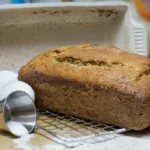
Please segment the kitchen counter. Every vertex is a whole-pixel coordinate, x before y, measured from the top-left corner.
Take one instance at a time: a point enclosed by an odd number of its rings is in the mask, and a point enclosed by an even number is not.
[[[150,128],[143,131],[138,132],[132,131],[125,132],[124,134],[118,134],[114,136],[112,137],[114,138],[108,138],[100,142],[92,144],[87,144],[82,146],[76,147],[78,148],[73,148],[73,150],[149,150],[150,148]],[[38,130],[36,130],[33,134],[27,135],[20,138],[13,137],[11,134],[0,131],[0,142],[1,150],[52,150],[50,149],[59,150],[65,150],[69,149],[53,141],[53,137],[42,131]]]

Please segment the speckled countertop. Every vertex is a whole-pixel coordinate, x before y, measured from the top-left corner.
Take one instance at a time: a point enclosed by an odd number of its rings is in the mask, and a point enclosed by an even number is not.
[[[102,142],[100,142],[93,144],[87,144],[82,146],[76,147],[78,148],[73,148],[73,150],[149,150],[150,148],[150,128],[143,131],[137,132],[130,131],[123,134],[117,134],[112,140],[111,138]],[[40,131],[36,131],[35,133],[28,135],[25,136],[21,138],[16,138],[12,136],[8,133],[5,133],[1,131],[0,134],[0,150],[54,150],[65,150],[69,149],[65,147],[54,142],[52,136]]]

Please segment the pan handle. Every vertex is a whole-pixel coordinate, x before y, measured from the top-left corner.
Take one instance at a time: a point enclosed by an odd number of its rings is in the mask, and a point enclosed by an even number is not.
[[[133,35],[132,40],[133,40],[132,44],[133,42],[132,47],[134,52],[138,54],[148,56],[148,51],[147,36],[146,27],[143,25],[137,22],[133,19],[132,20],[132,33],[133,31],[132,37]]]

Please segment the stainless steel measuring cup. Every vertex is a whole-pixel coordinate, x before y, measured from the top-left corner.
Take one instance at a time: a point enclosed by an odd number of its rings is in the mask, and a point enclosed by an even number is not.
[[[16,91],[12,93],[6,98],[6,99],[2,101],[0,105],[2,105],[3,106],[2,113],[0,113],[0,130],[8,131],[12,133],[14,135],[18,137],[20,137],[26,134],[31,133],[34,129],[36,122],[36,108],[32,99],[28,94],[22,91]]]

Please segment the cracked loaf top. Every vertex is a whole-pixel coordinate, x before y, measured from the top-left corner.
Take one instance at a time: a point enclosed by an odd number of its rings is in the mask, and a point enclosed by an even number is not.
[[[135,101],[144,105],[146,105],[150,100],[150,61],[148,57],[143,56],[126,52],[119,49],[115,47],[105,46],[97,46],[86,44],[88,45],[80,45],[70,46],[52,49],[45,52],[32,59],[32,60],[20,69],[19,74],[19,78],[24,81],[32,85],[37,82],[41,82],[50,83],[56,82],[60,84],[68,84],[73,83],[80,86],[77,88],[83,88],[95,90],[106,90],[106,92],[114,92],[115,94],[120,93],[133,97],[129,100]]]

